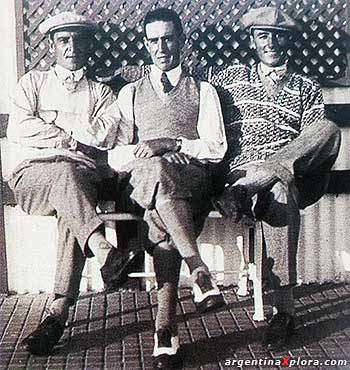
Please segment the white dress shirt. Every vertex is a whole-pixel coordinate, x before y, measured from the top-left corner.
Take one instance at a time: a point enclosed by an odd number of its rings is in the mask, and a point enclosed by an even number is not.
[[[54,68],[56,74],[61,81],[64,81],[70,79],[75,82],[78,83],[84,76],[86,68],[84,67],[80,68],[80,69],[75,71],[71,71],[57,64],[56,64]]]
[[[227,149],[227,144],[221,108],[218,96],[214,87],[206,82],[200,82],[200,89],[199,94],[200,98],[197,128],[199,139],[190,140],[183,137],[179,137],[182,141],[181,152],[201,160],[206,160],[216,162],[222,159]],[[124,120],[134,125],[134,97],[136,82],[125,85],[118,95],[118,105]],[[133,155],[132,151],[135,146],[129,146],[129,148],[121,148],[117,147],[110,152],[109,157],[109,162],[112,167],[118,169],[124,164],[133,159]],[[151,66],[150,77],[151,83],[158,93],[162,93],[161,75],[163,72],[154,65]],[[172,70],[166,72],[168,78],[172,85],[176,86],[180,79],[182,70],[180,65]]]

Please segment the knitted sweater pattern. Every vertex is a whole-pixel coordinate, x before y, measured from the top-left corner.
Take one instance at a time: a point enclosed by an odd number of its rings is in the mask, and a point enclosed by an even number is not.
[[[198,138],[197,126],[199,110],[199,85],[192,77],[182,75],[177,85],[168,93],[164,93],[155,89],[152,85],[149,75],[146,75],[136,83],[136,87],[134,104],[135,116],[135,123],[138,140],[149,140],[164,137],[173,138],[177,138],[181,136],[191,140]]]
[[[274,154],[281,148],[299,136],[302,130],[314,122],[324,118],[324,107],[321,89],[316,82],[298,73],[290,72],[285,76],[277,93],[272,96],[268,94],[258,74],[257,65],[249,66],[238,64],[213,73],[209,81],[217,88],[222,104],[227,138],[229,147],[226,158],[230,170],[249,162],[262,161]]]

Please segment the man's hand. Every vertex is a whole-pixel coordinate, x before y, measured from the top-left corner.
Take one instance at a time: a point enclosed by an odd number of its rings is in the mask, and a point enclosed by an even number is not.
[[[176,139],[164,138],[160,138],[158,139],[148,140],[141,142],[137,144],[134,150],[134,154],[136,158],[148,158],[156,156],[159,156],[171,151],[176,151],[177,147]]]
[[[57,111],[55,110],[42,110],[38,112],[41,119],[47,123],[54,123],[54,122],[57,117]]]
[[[245,173],[242,177],[241,170],[237,170],[238,177],[234,179],[236,170],[230,174],[229,182],[235,186],[243,186],[248,192],[248,196],[251,197],[257,193],[265,190],[273,186],[278,180],[276,173],[270,168],[268,166],[264,166],[264,164],[255,164],[245,168]]]
[[[190,164],[191,160],[191,157],[186,154],[179,152],[166,152],[162,157],[171,163],[187,165]]]

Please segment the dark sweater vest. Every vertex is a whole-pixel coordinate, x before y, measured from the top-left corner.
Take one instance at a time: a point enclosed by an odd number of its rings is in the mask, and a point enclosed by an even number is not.
[[[155,90],[151,83],[149,74],[137,82],[134,100],[134,108],[136,132],[136,141],[142,141],[165,137],[170,138],[177,138],[181,136],[191,140],[198,139],[197,127],[199,108],[199,84],[192,77],[182,75],[177,85],[167,94]]]

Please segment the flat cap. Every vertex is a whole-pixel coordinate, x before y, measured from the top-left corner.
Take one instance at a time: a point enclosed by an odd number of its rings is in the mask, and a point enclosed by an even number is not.
[[[249,10],[240,20],[241,23],[245,29],[252,28],[275,29],[284,30],[286,31],[301,30],[301,26],[291,17],[281,10],[275,7],[262,7]]]
[[[50,32],[65,28],[85,28],[91,31],[96,28],[96,24],[92,21],[86,17],[72,12],[66,11],[51,17],[42,22],[39,26],[39,31],[43,34],[50,33]]]

